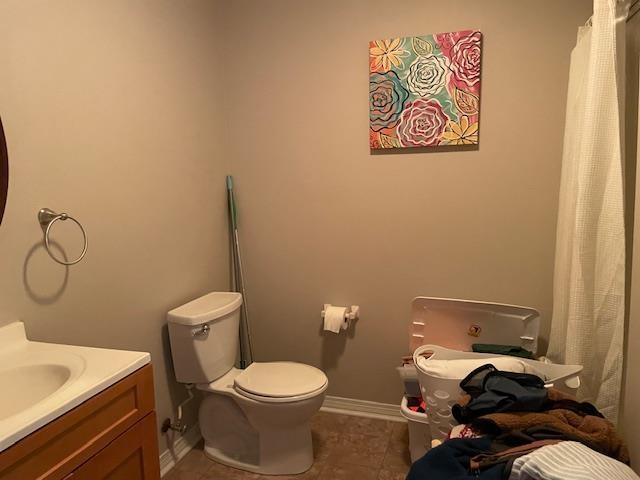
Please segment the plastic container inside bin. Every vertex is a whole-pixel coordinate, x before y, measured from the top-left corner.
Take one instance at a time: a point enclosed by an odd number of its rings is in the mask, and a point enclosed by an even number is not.
[[[421,397],[421,393],[417,371],[414,364],[407,364],[396,368],[402,381],[404,387],[405,395],[409,397]]]

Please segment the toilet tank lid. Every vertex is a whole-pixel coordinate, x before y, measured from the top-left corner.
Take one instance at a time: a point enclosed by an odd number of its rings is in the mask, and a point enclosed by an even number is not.
[[[238,309],[242,303],[242,294],[235,292],[212,292],[187,303],[168,312],[167,318],[170,323],[175,323],[185,325],[197,325],[211,321],[222,317]]]

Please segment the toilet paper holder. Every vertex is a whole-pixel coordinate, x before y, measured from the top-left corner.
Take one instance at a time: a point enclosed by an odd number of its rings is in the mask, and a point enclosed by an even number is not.
[[[354,320],[358,320],[359,316],[360,307],[357,305],[352,305],[347,308],[345,315],[345,320],[350,323]],[[326,310],[329,307],[333,304],[324,304],[323,309],[321,312],[321,318],[324,319]]]

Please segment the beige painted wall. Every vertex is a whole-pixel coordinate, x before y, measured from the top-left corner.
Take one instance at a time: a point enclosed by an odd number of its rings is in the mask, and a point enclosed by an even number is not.
[[[173,380],[164,325],[166,311],[201,293],[228,287],[228,254],[224,183],[227,168],[219,147],[220,112],[217,100],[219,71],[215,56],[217,14],[209,0],[170,1],[152,0],[72,1],[4,0],[0,4],[0,109],[8,141],[11,168],[9,202],[0,233],[0,309],[3,323],[16,319],[24,320],[29,336],[38,340],[149,351],[154,364],[158,418],[166,417],[186,394]],[[67,271],[49,259],[39,244],[42,234],[36,220],[37,210],[43,206],[69,212],[84,223],[91,243],[85,260]],[[56,235],[71,257],[79,252],[77,233],[67,224],[56,226]]]
[[[305,2],[233,0],[219,13],[209,1],[36,1],[6,0],[0,4],[0,104],[11,155],[11,188],[7,213],[0,231],[0,323],[22,318],[34,339],[151,351],[155,366],[156,394],[160,419],[168,415],[184,394],[172,379],[164,323],[164,311],[202,292],[227,288],[227,243],[222,179],[231,157],[239,193],[241,225],[257,359],[294,359],[325,367],[331,381],[330,394],[395,403],[400,392],[393,367],[407,350],[407,320],[410,298],[419,294],[482,299],[529,305],[542,310],[546,333],[550,314],[557,193],[569,54],[577,26],[590,15],[590,0],[529,2],[401,1],[390,15],[387,2],[377,0]],[[476,27],[484,32],[481,144],[477,151],[370,155],[367,140],[367,40]],[[86,260],[68,271],[50,261],[39,245],[41,233],[35,219],[36,210],[45,205],[75,214],[86,226],[92,243]],[[361,304],[363,317],[351,338],[320,335],[319,311],[323,302]],[[59,239],[71,256],[77,251],[77,238],[62,225]],[[638,383],[628,375],[627,403],[637,404]],[[640,424],[635,411],[627,409],[627,423]],[[217,46],[228,48],[217,62]]]
[[[542,312],[546,333],[550,316],[557,201],[569,57],[579,25],[590,16],[590,0],[522,2],[486,1],[400,1],[393,4],[380,0],[303,2],[292,0],[251,1],[237,0],[225,4],[226,74],[233,87],[225,105],[230,127],[228,148],[237,184],[256,355],[259,360],[290,359],[324,367],[330,379],[329,394],[385,402],[397,402],[401,393],[394,368],[408,351],[408,314],[411,298],[422,295],[480,299],[534,306]],[[468,28],[480,28],[484,36],[480,148],[476,151],[425,151],[371,155],[368,148],[367,50],[368,40]],[[362,316],[352,337],[321,335],[319,312],[324,303],[362,305]]]

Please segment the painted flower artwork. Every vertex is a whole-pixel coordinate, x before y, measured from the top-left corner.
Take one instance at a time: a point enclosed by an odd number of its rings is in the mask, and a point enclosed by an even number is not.
[[[370,148],[376,149],[478,144],[481,62],[481,35],[479,31],[468,30],[415,37],[397,38],[369,42],[370,84],[369,89],[370,123]]]

